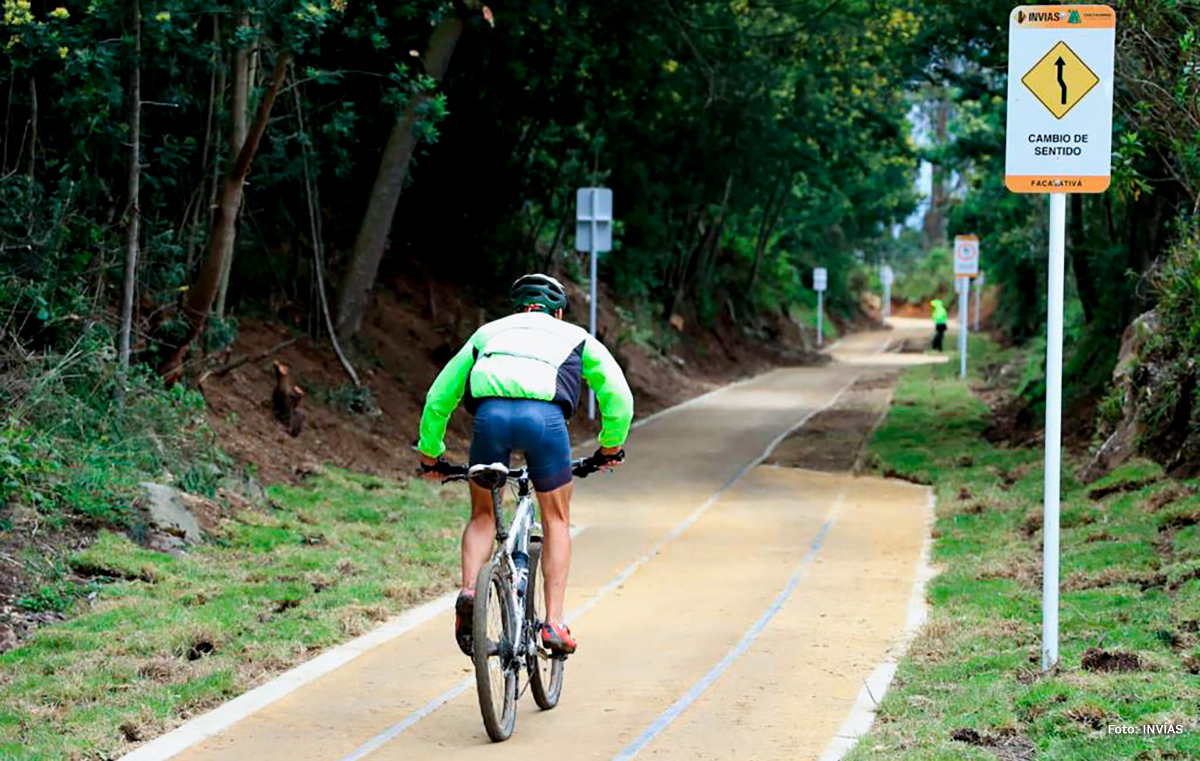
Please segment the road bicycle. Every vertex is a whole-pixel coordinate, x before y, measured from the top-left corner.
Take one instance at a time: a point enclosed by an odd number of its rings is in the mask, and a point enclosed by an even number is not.
[[[444,482],[470,481],[491,492],[496,529],[495,546],[491,559],[482,567],[477,577],[473,614],[473,657],[480,708],[487,733],[494,743],[509,739],[515,729],[517,700],[522,694],[521,673],[529,675],[525,687],[529,688],[539,709],[552,710],[558,703],[562,690],[565,655],[554,655],[542,647],[539,634],[543,623],[543,598],[538,589],[542,540],[540,524],[535,521],[534,491],[527,467],[515,471],[499,463],[488,465],[446,465]],[[574,476],[582,478],[606,468],[620,457],[595,456],[572,461]],[[511,523],[505,524],[502,506],[504,488],[511,484],[519,500]]]

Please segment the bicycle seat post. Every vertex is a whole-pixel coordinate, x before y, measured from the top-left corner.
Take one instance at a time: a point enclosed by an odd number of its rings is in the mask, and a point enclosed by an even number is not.
[[[492,498],[497,541],[502,544],[507,540],[507,531],[505,526],[501,507],[505,483],[492,486]]]

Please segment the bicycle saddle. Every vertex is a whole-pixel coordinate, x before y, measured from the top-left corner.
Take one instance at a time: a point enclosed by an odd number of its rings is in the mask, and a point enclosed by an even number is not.
[[[482,488],[490,490],[503,487],[507,482],[509,474],[509,469],[501,463],[494,463],[490,464],[478,464],[470,467],[468,474],[469,479]]]

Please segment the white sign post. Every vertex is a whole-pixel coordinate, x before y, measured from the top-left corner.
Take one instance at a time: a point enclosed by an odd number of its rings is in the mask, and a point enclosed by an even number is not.
[[[968,328],[968,304],[970,296],[970,279],[978,275],[979,269],[980,241],[976,235],[960,235],[955,238],[954,257],[954,266],[959,306],[959,323],[958,344],[960,359],[960,378],[967,378]]]
[[[590,251],[590,302],[589,306],[590,332],[594,338],[597,328],[597,253],[612,250],[613,228],[613,194],[610,188],[580,188],[577,192],[577,206],[575,243],[576,251]],[[588,414],[589,419],[595,420],[595,391],[589,391]]]
[[[891,287],[894,280],[894,274],[892,268],[887,264],[883,264],[880,271],[883,294],[882,316],[885,321],[890,318],[891,296]]]
[[[959,324],[958,339],[958,346],[960,361],[960,378],[966,379],[967,375],[968,333],[968,306],[970,290],[970,279],[965,277],[957,277],[956,282],[956,290],[958,306],[958,320]]]
[[[827,269],[820,267],[814,269],[813,274],[814,289],[818,294],[817,323],[817,344],[819,347],[823,346],[823,294],[827,288]]]
[[[1066,206],[1066,193],[1097,193],[1105,191],[1110,183],[1116,13],[1105,5],[1020,6],[1010,12],[1006,152],[1006,187],[1016,193],[1050,193],[1046,389],[1042,641],[1042,668],[1049,671],[1059,660],[1058,624],[1063,306]]]

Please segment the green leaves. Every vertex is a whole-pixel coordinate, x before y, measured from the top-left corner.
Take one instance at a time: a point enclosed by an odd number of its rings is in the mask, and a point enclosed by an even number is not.
[[[1141,135],[1136,131],[1128,131],[1117,135],[1113,152],[1111,189],[1124,200],[1127,196],[1136,201],[1145,193],[1152,192],[1152,188],[1143,174],[1139,171],[1138,166],[1145,157],[1146,153],[1141,141]]]

